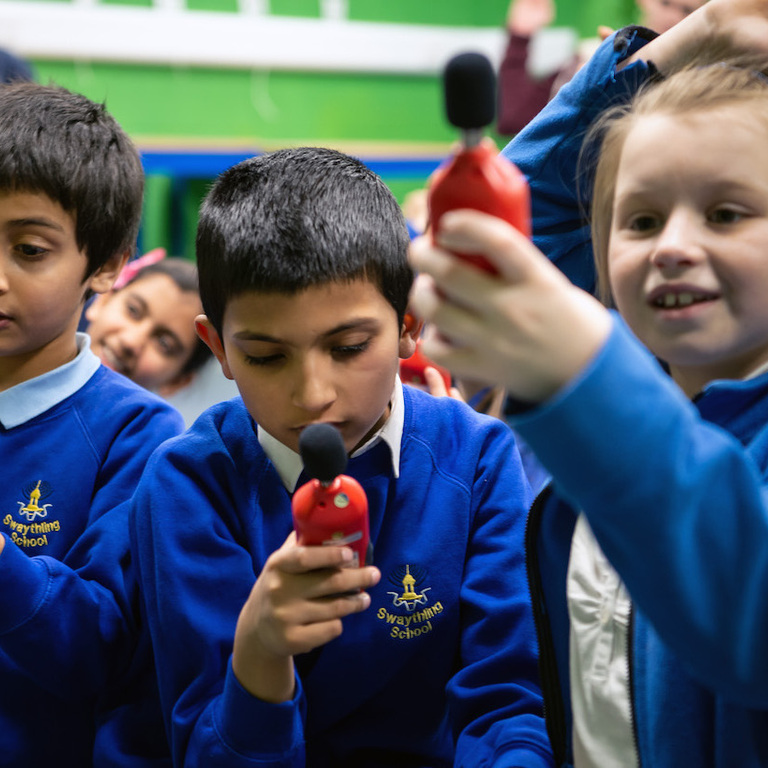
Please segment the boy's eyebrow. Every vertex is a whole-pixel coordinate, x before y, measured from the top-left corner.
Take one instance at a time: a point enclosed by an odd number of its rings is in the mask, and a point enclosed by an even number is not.
[[[28,217],[24,218],[10,220],[6,225],[10,227],[26,227],[35,226],[49,228],[61,232],[65,231],[63,226],[50,219],[38,217]]]
[[[378,321],[374,318],[364,317],[343,323],[325,332],[320,336],[327,338],[351,330],[355,330],[378,327]],[[282,339],[253,331],[245,330],[234,333],[232,337],[239,340],[252,341],[259,341],[271,343],[282,343]]]

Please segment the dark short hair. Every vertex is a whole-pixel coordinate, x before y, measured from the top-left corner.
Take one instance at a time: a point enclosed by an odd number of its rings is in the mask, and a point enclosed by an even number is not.
[[[182,292],[199,294],[198,273],[196,266],[193,262],[187,259],[175,257],[169,257],[143,267],[126,283],[126,287],[154,275],[163,275],[171,278]],[[197,372],[210,358],[212,354],[208,346],[198,337],[194,348],[189,358],[181,368],[180,375]]]
[[[60,87],[25,82],[0,86],[0,191],[43,193],[74,217],[76,242],[87,258],[86,278],[95,272],[113,256],[134,248],[141,216],[144,176],[138,151],[105,106]]]
[[[400,207],[385,182],[360,161],[335,150],[321,148],[282,149],[244,161],[222,173],[202,203],[197,234],[197,260],[200,277],[200,291],[204,310],[214,327],[221,333],[225,308],[232,298],[249,290],[292,294],[312,286],[363,278],[372,282],[394,309],[402,322],[414,276],[407,262],[408,232]]]

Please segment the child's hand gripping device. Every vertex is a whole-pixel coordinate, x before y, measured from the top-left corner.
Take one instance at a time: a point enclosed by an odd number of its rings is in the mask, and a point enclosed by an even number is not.
[[[464,53],[451,58],[444,71],[444,90],[446,111],[449,122],[461,130],[461,147],[451,158],[438,168],[433,177],[429,192],[428,200],[433,238],[439,231],[441,218],[446,211],[462,208],[475,209],[503,219],[530,238],[530,194],[526,179],[516,166],[495,151],[494,147],[482,141],[483,129],[492,123],[495,115],[496,93],[496,79],[491,63],[484,55],[476,53]],[[494,275],[497,271],[483,256],[470,254],[455,254]]]
[[[300,435],[299,448],[306,473],[313,478],[295,491],[292,501],[293,520],[299,545],[334,545],[351,547],[355,555],[351,566],[358,567],[370,563],[369,539],[368,504],[364,490],[355,479],[343,474],[347,464],[347,453],[338,430],[328,424],[314,424],[305,428]]]

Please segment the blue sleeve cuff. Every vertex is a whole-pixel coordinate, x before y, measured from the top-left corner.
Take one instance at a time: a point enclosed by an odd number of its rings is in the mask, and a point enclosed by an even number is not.
[[[593,359],[573,380],[554,397],[538,406],[510,418],[510,425],[518,431],[542,463],[557,480],[561,490],[577,490],[582,493],[593,487],[597,477],[603,486],[628,483],[628,478],[617,476],[617,466],[625,466],[630,474],[637,471],[634,462],[622,464],[615,460],[625,447],[617,443],[617,435],[627,434],[633,424],[647,424],[649,417],[660,418],[667,409],[691,408],[682,392],[663,371],[659,363],[637,340],[618,315],[613,311],[613,328],[606,342]]]
[[[304,749],[302,703],[303,694],[298,676],[296,680],[296,690],[292,701],[279,704],[264,702],[250,694],[238,681],[233,671],[230,658],[228,665],[224,688],[218,709],[214,715],[217,728],[228,746],[238,753],[251,758],[276,757],[282,762],[289,761],[290,754]]]
[[[22,625],[34,617],[40,605],[44,601],[51,578],[50,572],[46,566],[46,557],[29,557],[6,536],[6,542],[0,557],[0,635],[8,633]]]

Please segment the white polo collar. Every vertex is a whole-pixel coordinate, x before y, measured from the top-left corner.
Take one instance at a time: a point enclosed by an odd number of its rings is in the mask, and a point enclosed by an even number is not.
[[[399,477],[399,465],[404,422],[404,404],[402,383],[397,376],[391,400],[390,414],[380,429],[362,446],[352,454],[352,458],[362,455],[380,442],[385,442],[390,450],[394,478]],[[263,429],[257,425],[257,434],[260,445],[274,465],[286,489],[292,494],[295,489],[304,465],[300,455],[283,444]]]

